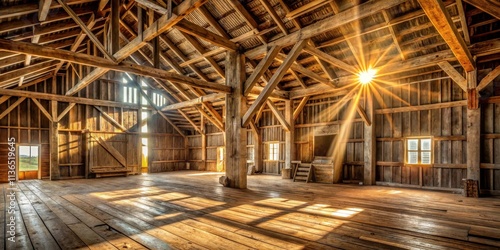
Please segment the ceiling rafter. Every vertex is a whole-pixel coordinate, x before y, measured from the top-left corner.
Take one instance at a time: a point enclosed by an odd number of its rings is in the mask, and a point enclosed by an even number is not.
[[[126,45],[113,55],[117,61],[121,61],[125,59],[133,53],[145,45],[146,43],[170,28],[187,15],[193,11],[198,7],[204,4],[208,0],[199,0],[195,1],[184,1],[182,5],[177,6],[172,17],[163,16],[147,29],[143,33],[141,36],[137,37]],[[98,68],[90,72],[86,77],[81,80],[66,93],[66,95],[73,95],[104,74],[109,70],[106,69]]]
[[[468,72],[475,70],[475,63],[469,50],[466,45],[464,40],[459,33],[443,3],[441,1],[429,0],[418,0],[422,8],[431,22],[434,26],[438,32],[448,45],[455,56],[464,69]]]

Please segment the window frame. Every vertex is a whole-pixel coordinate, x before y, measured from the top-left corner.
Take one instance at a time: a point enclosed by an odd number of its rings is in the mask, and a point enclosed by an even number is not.
[[[279,161],[280,155],[280,142],[269,142],[268,145],[268,161]]]
[[[406,137],[404,140],[404,163],[405,165],[414,166],[416,165],[431,166],[434,164],[434,140],[432,136],[419,136],[417,137]],[[409,163],[408,160],[408,156],[409,152],[417,152],[417,163]],[[410,140],[418,140],[417,144],[418,146],[417,150],[410,150],[408,147],[408,141]],[[422,163],[422,152],[429,152],[430,154],[430,163]],[[430,149],[428,150],[423,150],[421,146],[422,142],[422,140],[426,140],[424,139],[429,139],[430,141]]]

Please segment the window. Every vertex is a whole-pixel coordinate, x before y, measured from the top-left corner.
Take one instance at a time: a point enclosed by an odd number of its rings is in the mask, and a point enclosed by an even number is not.
[[[156,106],[161,107],[165,105],[166,103],[166,98],[161,94],[154,92],[153,91],[152,100],[153,102]]]
[[[431,156],[432,148],[432,138],[410,138],[406,140],[406,164],[432,164],[432,154]]]
[[[123,102],[128,103],[136,104],[138,103],[137,96],[138,93],[137,88],[130,87],[126,86],[124,86],[123,89]]]
[[[270,143],[269,146],[269,160],[276,161],[280,160],[279,159],[279,143]]]
[[[38,171],[39,165],[39,147],[37,146],[19,146],[19,171]]]

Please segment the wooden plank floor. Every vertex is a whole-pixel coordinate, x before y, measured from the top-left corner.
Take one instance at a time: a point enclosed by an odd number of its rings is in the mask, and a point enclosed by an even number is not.
[[[2,248],[7,249],[230,249],[495,249],[500,248],[500,198],[465,198],[457,194],[386,187],[295,183],[276,176],[249,176],[248,190],[226,189],[217,183],[219,173],[187,171],[136,176],[98,179],[58,181],[53,182],[37,180],[19,182],[19,188],[16,194],[16,244],[6,238],[6,231],[2,226]],[[8,186],[3,185],[1,222],[5,225],[11,218],[6,213],[10,200]]]

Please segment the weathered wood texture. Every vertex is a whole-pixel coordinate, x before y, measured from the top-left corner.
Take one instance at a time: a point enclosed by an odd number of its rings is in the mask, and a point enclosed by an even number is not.
[[[284,181],[278,176],[249,176],[248,186],[251,192],[225,188],[221,188],[217,181],[218,175],[195,171],[184,171],[102,180],[25,181],[21,183],[17,192],[18,222],[17,247],[24,249],[33,246],[45,249],[77,249],[81,248],[110,249],[206,249],[348,249],[450,249],[496,249],[500,238],[498,215],[498,199],[486,198],[479,203],[474,199],[466,199],[456,194],[370,186],[322,185]],[[2,194],[0,204],[4,208],[9,198]],[[16,249],[9,242],[5,249]]]
[[[461,185],[461,179],[466,177],[466,107],[460,106],[456,107],[448,107],[436,109],[393,113],[376,115],[377,157],[377,167],[376,180],[378,184],[399,185],[427,188],[458,189]],[[390,93],[381,95],[386,107],[395,107],[414,106],[450,102],[464,100],[466,93],[450,79],[444,79],[435,81],[418,83],[389,88]],[[404,156],[405,148],[405,137],[428,136],[433,138],[432,153],[434,161],[433,165],[406,165]],[[392,97],[391,93],[401,97],[402,101]]]
[[[206,169],[202,160],[202,136],[199,134],[188,136],[189,144],[189,151],[187,159],[190,164],[190,169],[194,170],[198,170],[217,171],[217,148],[224,147],[224,134],[215,126],[207,123],[206,128],[206,163],[205,161]]]
[[[93,169],[124,167],[106,149],[96,142],[96,138],[102,137],[105,142],[125,158],[127,168],[131,174],[140,173],[138,152],[140,148],[137,122],[138,118],[136,109],[100,106],[106,117],[91,105],[78,104],[71,107],[68,102],[57,102],[57,115],[60,119],[58,123],[58,179],[73,178],[83,178]],[[40,156],[41,178],[50,178],[50,122],[31,99],[27,98],[7,115],[0,120],[0,151],[7,150],[7,138],[14,137],[18,143],[40,145]],[[149,172],[157,172],[185,169],[186,156],[182,136],[157,113],[147,120],[150,133],[144,133],[143,138],[149,139]],[[79,97],[123,102],[123,84],[107,81],[97,81],[89,85],[88,89],[78,93]],[[88,72],[90,68],[81,66],[75,71],[68,71],[64,77],[57,77],[57,89],[52,90],[52,79],[27,87],[28,91],[63,94],[78,81],[79,76]],[[7,169],[6,160],[0,163],[0,182],[7,182]],[[0,104],[0,108],[4,110],[17,101],[18,97],[13,97]],[[51,113],[50,100],[38,100],[44,109]],[[85,138],[88,134],[92,135],[89,140]],[[121,124],[119,128],[115,123]]]

